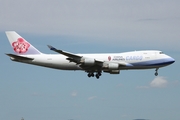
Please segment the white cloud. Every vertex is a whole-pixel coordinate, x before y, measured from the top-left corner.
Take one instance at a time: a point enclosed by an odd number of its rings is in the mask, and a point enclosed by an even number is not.
[[[88,98],[88,100],[92,100],[98,97],[96,96],[92,96]]]
[[[137,86],[136,88],[138,89],[142,89],[157,88],[164,88],[171,85],[171,84],[174,85],[174,82],[177,86],[179,82],[177,81],[175,81],[171,83],[168,82],[166,78],[162,76],[157,76],[159,77],[155,77],[148,85]]]
[[[163,88],[167,86],[168,85],[168,81],[163,77],[161,76],[156,77],[152,82],[151,80],[150,87],[159,88]]]
[[[73,91],[71,94],[72,97],[76,97],[78,94],[78,92],[77,91]]]

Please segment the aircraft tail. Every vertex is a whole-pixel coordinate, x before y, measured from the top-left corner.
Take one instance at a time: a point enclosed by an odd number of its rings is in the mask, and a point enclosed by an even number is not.
[[[19,55],[23,55],[36,54],[43,54],[32,45],[28,42],[22,37],[14,31],[7,31],[5,32],[10,43],[10,44],[12,47],[15,53]]]

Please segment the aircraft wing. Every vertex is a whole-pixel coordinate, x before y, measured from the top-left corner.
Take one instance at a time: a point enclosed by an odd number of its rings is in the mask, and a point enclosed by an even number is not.
[[[35,58],[31,58],[17,55],[13,54],[5,54],[8,56],[14,59],[19,60],[33,60]]]
[[[52,46],[48,45],[48,46],[50,49],[51,50],[66,56],[68,57],[67,60],[71,61],[69,62],[74,62],[78,64],[80,64],[84,62],[83,59],[84,61],[83,56],[81,56],[68,52],[61,50],[59,50],[55,48]],[[103,61],[99,61],[94,59],[94,62],[98,65],[103,63]]]
[[[84,56],[81,56],[71,53],[61,50],[59,50],[55,48],[52,46],[48,45],[48,46],[50,49],[51,50],[64,55],[70,58],[72,58],[79,59],[83,57]]]
[[[69,58],[65,58],[71,62],[75,62],[78,65],[83,69],[88,72],[89,71],[100,71],[104,69],[119,69],[119,67],[129,66],[128,64],[124,62],[118,63],[111,62],[98,60],[94,58],[90,58],[83,56],[78,55],[68,52],[61,50],[59,50],[49,45],[48,46],[50,49],[51,50],[66,56]],[[110,72],[109,70],[106,72]]]

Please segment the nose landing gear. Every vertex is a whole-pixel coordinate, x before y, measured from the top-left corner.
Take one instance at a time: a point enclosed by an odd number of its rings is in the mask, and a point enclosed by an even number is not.
[[[155,76],[158,76],[158,69],[160,68],[156,68],[155,72]]]

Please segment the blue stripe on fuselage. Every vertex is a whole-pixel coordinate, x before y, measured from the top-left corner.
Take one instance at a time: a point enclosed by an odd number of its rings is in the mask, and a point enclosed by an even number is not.
[[[134,66],[165,66],[171,64],[175,62],[174,59],[170,58],[165,58],[165,59],[151,60],[140,62],[134,63],[130,63]]]

